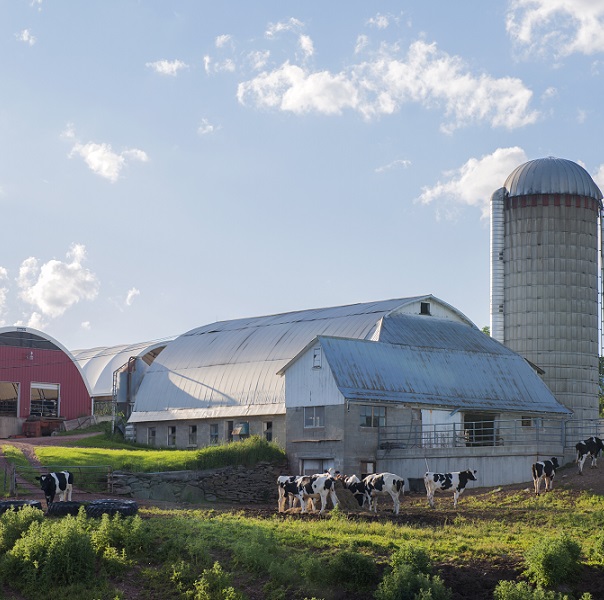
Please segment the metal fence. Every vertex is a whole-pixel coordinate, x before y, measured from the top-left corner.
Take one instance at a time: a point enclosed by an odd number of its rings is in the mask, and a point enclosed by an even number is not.
[[[18,466],[5,467],[3,486],[3,491],[13,497],[17,497],[19,493],[28,494],[33,486],[40,487],[35,478],[50,472],[68,471],[74,474],[74,487],[87,491],[99,493],[113,493],[113,472],[112,467],[107,465],[91,466],[75,466],[53,465],[38,468],[34,467]]]
[[[604,419],[586,420],[563,420],[524,417],[520,419],[475,421],[460,423],[432,424],[412,424],[397,426],[383,426],[378,429],[378,446],[380,450],[410,449],[415,448],[451,448],[474,447],[515,446],[542,444],[557,444],[567,448],[573,448],[577,442],[592,436],[602,437],[604,430]]]

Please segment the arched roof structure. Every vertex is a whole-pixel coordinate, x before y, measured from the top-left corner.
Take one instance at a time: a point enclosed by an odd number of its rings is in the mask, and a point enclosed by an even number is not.
[[[431,315],[465,324],[483,335],[465,315],[445,302],[431,295],[426,295],[326,308],[314,309],[257,317],[218,322],[194,329],[176,338],[148,369],[137,393],[134,410],[128,422],[142,422],[152,420],[171,420],[181,418],[215,418],[219,416],[242,415],[283,414],[285,410],[284,380],[278,373],[298,352],[319,335],[323,335],[379,341],[385,317],[405,313],[419,314],[421,303],[430,303]],[[387,328],[390,336],[396,337],[391,328]]]
[[[165,348],[169,341],[164,340],[159,342],[146,342],[128,345],[121,345],[110,347],[98,347],[90,349],[73,350],[73,356],[89,385],[92,392],[93,398],[112,396],[113,390],[113,375],[115,371],[126,365],[131,357],[143,359],[147,364],[151,364],[160,352]]]
[[[586,170],[575,162],[569,160],[552,157],[548,157],[529,161],[519,166],[507,177],[504,186],[510,197],[537,194],[567,194],[583,196],[601,200],[603,196],[600,190]]]

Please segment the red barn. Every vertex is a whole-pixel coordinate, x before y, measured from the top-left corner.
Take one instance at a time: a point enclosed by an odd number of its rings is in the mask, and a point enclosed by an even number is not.
[[[92,403],[91,394],[88,384],[72,354],[58,342],[46,334],[30,328],[16,327],[0,327],[0,438],[6,438],[23,432],[25,420],[56,422],[62,418],[67,420],[92,415]]]

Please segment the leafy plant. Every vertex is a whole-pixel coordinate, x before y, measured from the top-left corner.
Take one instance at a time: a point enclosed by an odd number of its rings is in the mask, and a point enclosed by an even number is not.
[[[558,537],[551,538],[547,537],[530,548],[525,557],[527,567],[525,574],[532,582],[545,587],[553,587],[562,583],[567,583],[571,581],[579,570],[579,562],[581,555],[581,548],[580,544],[570,539],[568,535],[564,534]]]
[[[546,590],[541,587],[534,588],[525,582],[500,581],[494,591],[494,600],[572,600],[572,598],[565,594],[553,591]],[[591,600],[591,595],[587,593],[581,596],[580,600]]]

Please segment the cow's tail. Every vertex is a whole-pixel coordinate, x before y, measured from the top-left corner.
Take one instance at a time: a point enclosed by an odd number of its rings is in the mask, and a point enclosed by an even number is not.
[[[533,479],[536,479],[537,477],[537,473],[536,466],[534,463],[532,466],[532,473]]]

